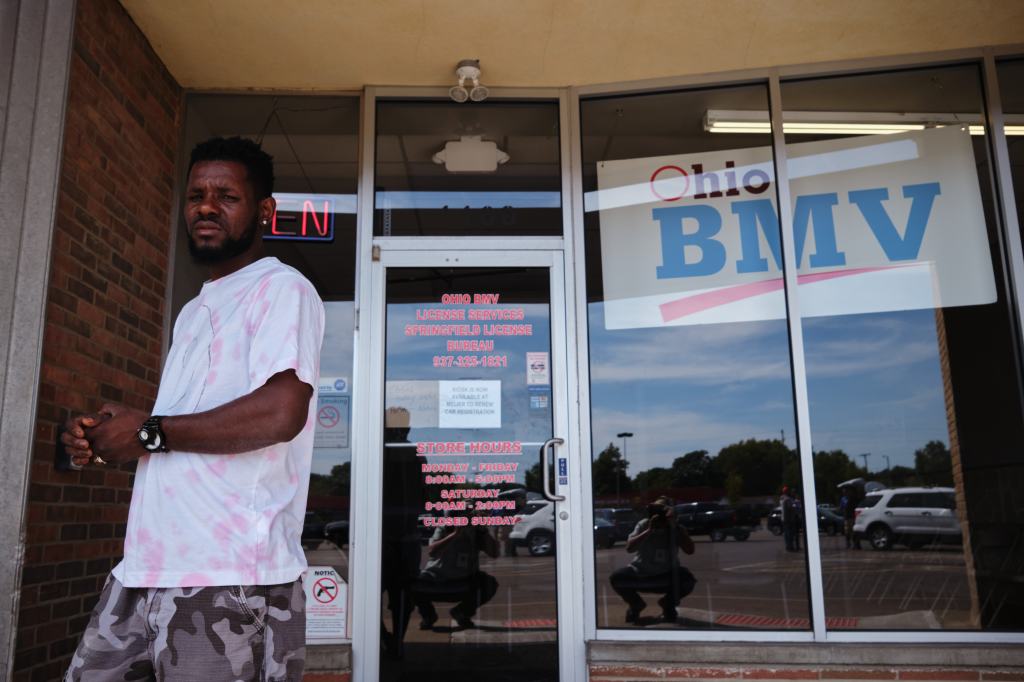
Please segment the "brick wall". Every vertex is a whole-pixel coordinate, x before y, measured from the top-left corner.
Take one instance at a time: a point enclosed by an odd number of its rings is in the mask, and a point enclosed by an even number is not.
[[[117,0],[78,0],[62,163],[46,319],[35,448],[32,457],[27,514],[26,550],[16,648],[14,681],[60,679],[106,576],[121,553],[133,475],[131,466],[58,473],[53,468],[55,428],[72,411],[94,410],[107,400],[146,409],[152,405],[158,382],[176,154],[182,110],[182,91]]]
[[[687,643],[591,641],[587,644],[590,682],[614,682],[674,679],[695,682],[706,681],[859,680],[927,681],[954,680],[968,682],[1024,682],[1024,649],[1018,645],[884,642],[866,643],[783,642],[766,643],[691,642]]]
[[[768,681],[777,682],[815,680],[881,680],[926,682],[935,681],[982,682],[1022,682],[1024,674],[1020,669],[996,669],[988,670],[928,667],[872,667],[868,668],[779,666],[775,667],[691,667],[616,665],[591,665],[589,671],[590,682],[615,682],[675,679],[693,682],[733,680]]]

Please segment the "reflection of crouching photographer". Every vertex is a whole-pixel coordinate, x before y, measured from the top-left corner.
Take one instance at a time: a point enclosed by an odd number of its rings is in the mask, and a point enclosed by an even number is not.
[[[626,542],[626,552],[637,553],[630,565],[617,570],[610,575],[611,587],[627,602],[626,622],[638,623],[640,612],[647,606],[638,592],[659,593],[663,595],[658,602],[662,609],[664,619],[671,622],[677,619],[676,605],[694,589],[696,579],[690,571],[678,563],[678,549],[682,549],[686,554],[694,554],[694,544],[686,530],[675,520],[672,500],[666,497],[661,497],[648,507],[648,518],[640,520]]]
[[[438,617],[433,601],[455,601],[459,602],[449,612],[460,628],[474,627],[472,619],[478,608],[489,601],[497,591],[498,583],[496,579],[479,568],[478,552],[482,551],[494,559],[499,555],[499,546],[496,540],[484,527],[474,526],[441,527],[436,530],[428,547],[429,559],[414,587],[414,594],[416,605],[422,618],[421,629],[432,628]]]

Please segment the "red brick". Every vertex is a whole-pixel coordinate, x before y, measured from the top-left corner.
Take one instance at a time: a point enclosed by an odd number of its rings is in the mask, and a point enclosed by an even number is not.
[[[819,679],[820,675],[819,670],[805,669],[771,668],[769,669],[746,669],[741,672],[744,679]]]
[[[1024,682],[1024,671],[1019,670],[1017,671],[997,671],[987,672],[983,671],[981,679],[987,681],[1010,682]]]
[[[939,669],[915,669],[913,670],[899,670],[899,680],[943,680],[966,681],[980,680],[980,671],[975,670]]]
[[[734,668],[689,668],[672,668],[665,671],[666,678],[683,679],[720,679],[737,678],[741,677],[742,669]]]
[[[350,682],[351,678],[351,673],[347,672],[341,672],[337,673],[305,673],[303,676],[303,682]]]
[[[827,669],[821,671],[821,679],[826,680],[891,680],[897,678],[897,671],[893,669]]]
[[[661,669],[637,666],[614,666],[590,665],[590,676],[591,682],[597,682],[597,680],[612,679],[619,679],[623,678],[631,680],[664,679]]]

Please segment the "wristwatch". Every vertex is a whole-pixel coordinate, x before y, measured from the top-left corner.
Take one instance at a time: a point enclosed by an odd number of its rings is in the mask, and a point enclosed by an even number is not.
[[[154,415],[148,418],[137,431],[137,436],[141,445],[149,453],[158,453],[168,452],[166,437],[162,429],[161,425],[163,417]]]

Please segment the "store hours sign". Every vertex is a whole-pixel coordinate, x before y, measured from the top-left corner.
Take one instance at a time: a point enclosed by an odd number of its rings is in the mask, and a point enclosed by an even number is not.
[[[984,304],[997,300],[971,138],[965,129],[953,126],[896,135],[859,137],[787,145],[794,234],[801,312],[806,317]],[[775,319],[785,317],[780,236],[770,147],[602,162],[598,164],[598,192],[589,198],[587,210],[599,210],[606,327],[612,329]]]

